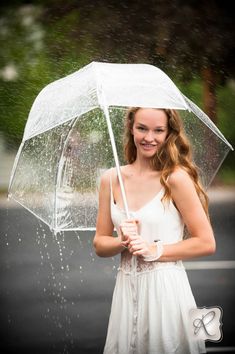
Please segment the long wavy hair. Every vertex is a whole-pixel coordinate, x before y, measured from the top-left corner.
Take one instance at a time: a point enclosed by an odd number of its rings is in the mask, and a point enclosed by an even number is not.
[[[179,166],[186,170],[193,182],[197,193],[207,216],[209,219],[208,206],[208,198],[201,184],[199,176],[199,169],[194,163],[192,157],[192,151],[191,146],[186,136],[180,116],[176,110],[166,109],[160,109],[166,113],[168,121],[168,134],[164,143],[160,147],[154,156],[150,160],[153,169],[156,170],[161,171],[160,181],[165,189],[165,192],[162,200],[170,200],[171,196],[171,191],[168,183],[167,182],[167,177],[174,171],[177,166]],[[131,164],[136,160],[137,152],[132,132],[136,112],[141,108],[139,107],[133,107],[128,110],[125,118],[124,137],[124,155],[127,162]]]

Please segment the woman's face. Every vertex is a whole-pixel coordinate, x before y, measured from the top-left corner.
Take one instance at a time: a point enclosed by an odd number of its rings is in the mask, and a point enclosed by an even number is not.
[[[168,133],[168,119],[166,114],[163,110],[159,109],[155,109],[141,108],[135,114],[133,127],[132,132],[134,139],[135,145],[137,149],[137,154],[140,154],[145,157],[152,157],[156,153],[159,148],[165,141]]]

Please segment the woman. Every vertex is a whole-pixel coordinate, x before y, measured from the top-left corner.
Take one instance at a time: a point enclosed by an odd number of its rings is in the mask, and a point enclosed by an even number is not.
[[[215,240],[209,220],[207,197],[200,184],[197,171],[192,161],[190,147],[184,133],[180,118],[176,111],[163,109],[131,108],[126,115],[124,151],[128,164],[121,167],[121,171],[132,219],[127,220],[124,210],[118,179],[114,169],[110,169],[102,176],[100,190],[98,218],[94,245],[97,255],[105,258],[121,253],[121,264],[117,275],[104,354],[154,354],[184,354],[205,352],[205,341],[192,339],[189,334],[189,311],[196,305],[182,261],[190,258],[209,255],[215,253]],[[183,238],[185,225],[190,236]],[[113,237],[114,226],[119,237]]]

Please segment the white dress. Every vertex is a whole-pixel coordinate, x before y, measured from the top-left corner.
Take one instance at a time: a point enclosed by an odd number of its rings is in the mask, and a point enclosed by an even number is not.
[[[104,354],[191,354],[206,353],[204,340],[195,340],[189,337],[189,310],[197,307],[195,302],[184,266],[182,261],[170,262],[160,262],[156,261],[146,262],[140,257],[132,256],[127,250],[121,253],[121,263],[118,272],[113,297],[106,341],[104,350]],[[162,203],[161,199],[164,193],[163,187],[155,197],[136,212],[131,212],[132,216],[140,220],[141,226],[140,235],[150,243],[158,239],[162,240],[166,244],[175,243],[183,239],[184,225],[180,214],[171,201]],[[119,233],[119,226],[126,217],[124,210],[114,204],[113,195],[111,187],[111,216],[115,228]]]

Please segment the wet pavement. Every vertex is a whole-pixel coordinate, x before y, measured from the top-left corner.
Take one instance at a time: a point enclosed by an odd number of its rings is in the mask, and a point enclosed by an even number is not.
[[[69,232],[55,237],[44,224],[36,219],[32,214],[13,203],[8,204],[2,199],[0,203],[0,353],[48,354],[77,353],[102,353],[106,332],[111,301],[119,257],[103,259],[96,256],[92,244],[93,232]],[[235,268],[234,264],[235,238],[235,189],[218,189],[210,192],[211,201],[210,213],[217,243],[217,251],[213,256],[197,259],[185,264],[191,285],[198,307],[220,306],[223,310],[223,340],[218,343],[208,342],[206,347],[219,349],[223,347],[220,352],[227,352],[225,347],[235,348]],[[230,261],[230,263],[220,263],[216,261]],[[206,269],[208,264],[212,265],[210,269]]]

